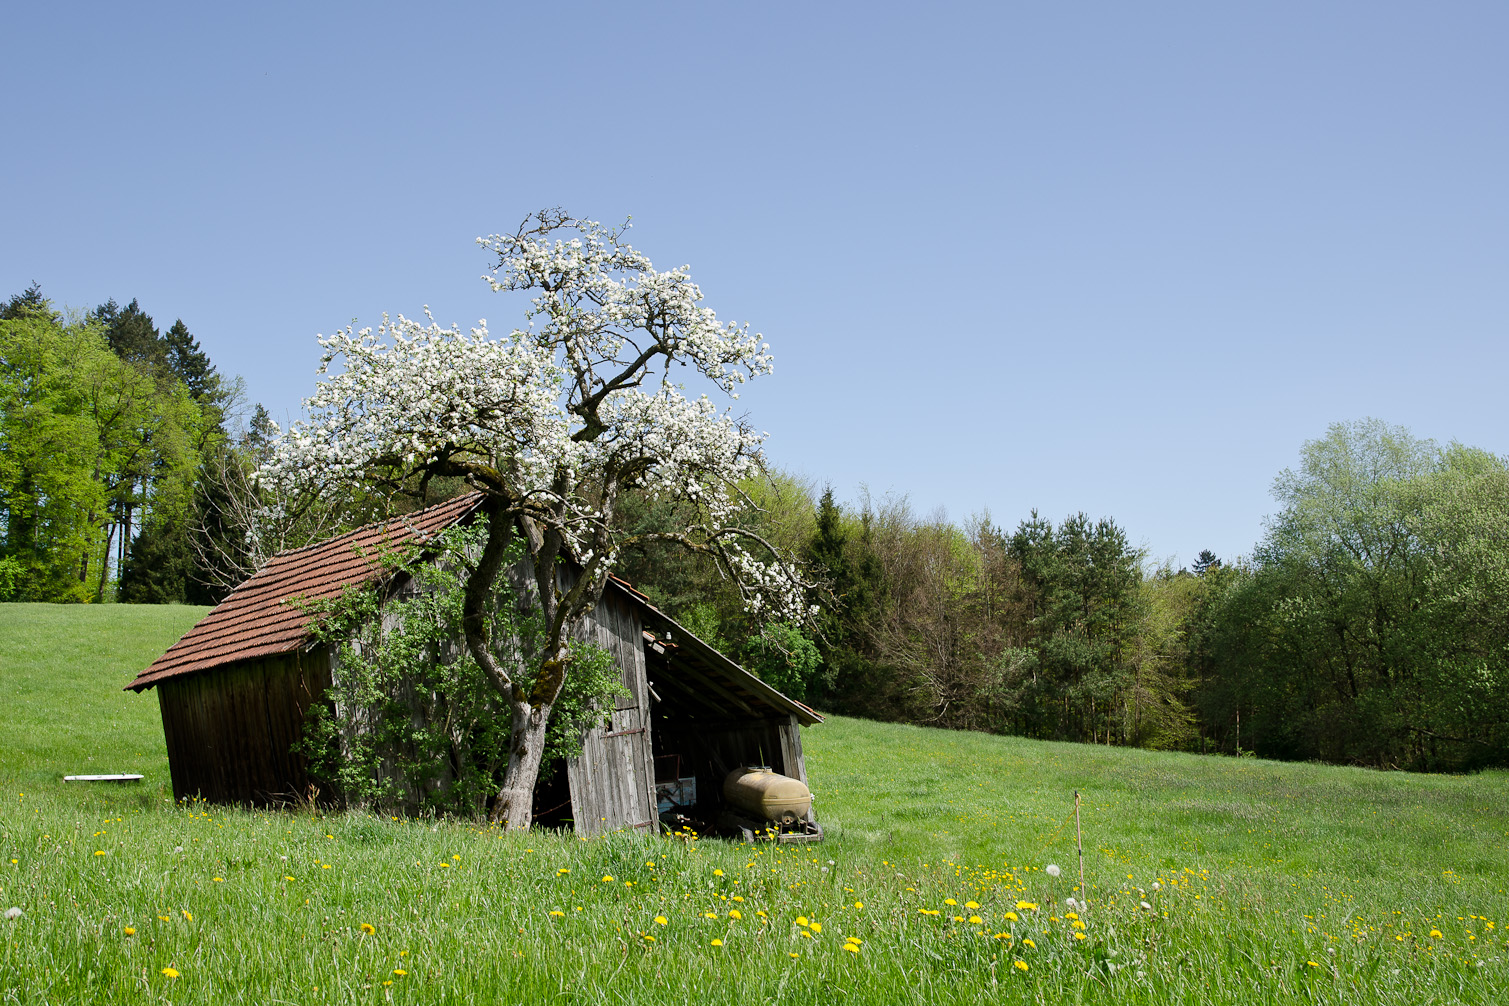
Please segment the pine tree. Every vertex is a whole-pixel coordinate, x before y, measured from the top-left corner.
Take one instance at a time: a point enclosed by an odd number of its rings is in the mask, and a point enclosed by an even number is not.
[[[182,320],[177,319],[164,338],[166,361],[171,371],[185,384],[196,401],[203,403],[215,400],[221,392],[221,381],[216,369]]]
[[[1210,549],[1203,549],[1192,564],[1192,570],[1196,575],[1203,576],[1208,570],[1221,567],[1222,562]]]
[[[153,371],[167,369],[167,346],[155,326],[151,317],[142,311],[135,298],[122,310],[112,298],[97,308],[92,315],[104,325],[110,347],[121,359],[144,364]]]
[[[35,281],[23,293],[14,295],[0,308],[0,320],[15,320],[31,315],[40,314],[55,322],[59,319],[57,313],[53,310],[50,303],[43,296],[39,285]]]

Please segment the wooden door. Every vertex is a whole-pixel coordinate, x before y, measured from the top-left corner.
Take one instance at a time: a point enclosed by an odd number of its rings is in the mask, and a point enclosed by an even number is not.
[[[580,757],[568,760],[567,766],[575,831],[579,835],[592,835],[620,829],[656,829],[649,700],[641,624],[636,611],[610,589],[599,604],[590,627],[596,642],[612,652],[627,693],[617,698],[610,722],[589,732]]]

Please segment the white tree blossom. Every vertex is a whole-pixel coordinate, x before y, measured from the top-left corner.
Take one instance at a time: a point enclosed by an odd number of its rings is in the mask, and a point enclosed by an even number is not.
[[[397,316],[372,329],[344,330],[319,339],[324,351],[316,393],[305,402],[308,416],[281,433],[259,477],[273,499],[315,501],[354,483],[422,491],[433,476],[459,476],[484,493],[490,537],[467,592],[467,644],[492,681],[513,702],[516,758],[511,760],[494,817],[526,827],[544,727],[567,670],[566,631],[597,602],[626,537],[613,526],[615,508],[626,489],[689,502],[699,517],[689,528],[637,538],[670,539],[713,558],[741,590],[747,609],[764,619],[805,619],[804,587],[793,565],[736,519],[751,504],[738,485],[761,471],[763,437],[704,395],[690,399],[673,379],[672,367],[690,367],[732,399],[745,381],[772,372],[769,346],[746,326],[719,321],[684,267],[661,273],[615,229],[548,210],[529,218],[515,233],[478,239],[497,261],[485,278],[495,290],[533,292],[525,327],[495,338],[483,320],[467,332]],[[528,676],[498,664],[490,652],[479,604],[498,574],[497,561],[516,532],[525,539],[551,640],[541,668]],[[559,587],[554,570],[560,557],[575,559],[583,571],[569,591]]]

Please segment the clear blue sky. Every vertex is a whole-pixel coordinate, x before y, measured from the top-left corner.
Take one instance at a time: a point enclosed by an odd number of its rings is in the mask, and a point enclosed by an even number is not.
[[[25,4],[7,13],[0,88],[8,128],[0,166],[0,296],[38,281],[55,303],[82,308],[135,297],[164,326],[181,316],[219,365],[283,420],[313,388],[317,333],[430,305],[438,321],[512,326],[519,311],[479,281],[487,261],[472,241],[547,205],[610,222],[634,215],[633,241],[664,268],[689,262],[715,310],[765,333],[778,368],[742,398],[776,463],[855,498],[862,483],[958,518],[986,507],[1008,529],[1028,513],[1111,515],[1156,557],[1247,553],[1261,533],[1271,479],[1332,422],[1374,415],[1423,435],[1509,453],[1503,390],[1509,358],[1509,7],[1501,3],[865,4],[222,5]]]

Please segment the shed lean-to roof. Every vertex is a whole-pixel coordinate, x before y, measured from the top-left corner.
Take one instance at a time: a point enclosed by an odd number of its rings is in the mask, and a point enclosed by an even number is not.
[[[481,493],[472,493],[385,522],[377,522],[323,542],[279,554],[232,593],[126,687],[138,693],[165,680],[230,664],[299,650],[310,643],[309,614],[287,601],[294,596],[314,600],[338,598],[347,585],[365,582],[382,574],[374,555],[382,549],[424,542],[468,515],[481,501]]]
[[[286,601],[294,597],[314,600],[338,598],[347,585],[365,582],[382,574],[373,554],[383,549],[424,542],[470,515],[482,501],[482,493],[470,493],[388,521],[371,524],[341,536],[278,555],[241,585],[125,688],[140,692],[168,679],[198,673],[234,663],[296,651],[311,644],[310,615]],[[821,716],[802,703],[788,697],[707,644],[655,607],[646,596],[624,581],[612,577],[609,585],[641,610],[647,630],[646,642],[693,664],[745,705],[791,714],[808,726],[823,721]]]

